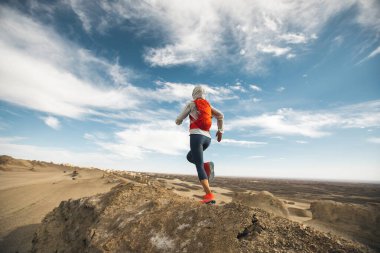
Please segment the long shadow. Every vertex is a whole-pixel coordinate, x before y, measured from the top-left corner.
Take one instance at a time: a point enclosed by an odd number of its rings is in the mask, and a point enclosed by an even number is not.
[[[40,224],[31,224],[25,226],[19,227],[14,230],[8,234],[0,240],[0,252],[5,253],[13,253],[17,252],[20,253],[30,252],[31,250],[32,244],[32,240],[35,232],[37,228]]]

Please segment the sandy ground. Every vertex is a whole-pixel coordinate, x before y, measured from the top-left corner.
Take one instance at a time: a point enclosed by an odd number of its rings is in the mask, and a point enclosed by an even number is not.
[[[188,197],[194,199],[195,202],[201,199],[204,194],[202,188],[199,183],[190,182],[176,178],[171,179],[165,178],[167,179],[162,179],[167,183],[167,187],[172,190],[179,195]],[[291,199],[280,198],[280,200],[284,202],[289,211],[289,216],[288,218],[294,221],[301,222],[307,221],[312,219],[312,215],[310,211],[310,202],[289,200]],[[212,190],[217,200],[217,205],[223,205],[231,202],[234,192],[228,189],[222,187],[214,186]],[[259,191],[252,190],[248,190],[245,192],[255,194]],[[210,185],[212,186],[212,182]]]
[[[121,181],[134,181],[146,183],[146,178],[150,178],[164,185],[168,189],[181,196],[190,198],[198,203],[204,194],[201,186],[196,176],[132,173],[134,172],[106,172],[95,169],[83,169],[57,165],[49,163],[12,159],[8,157],[0,156],[0,252],[28,252],[31,247],[31,242],[37,227],[45,216],[64,200],[80,198],[106,192]],[[327,223],[321,223],[317,220],[312,220],[311,204],[315,201],[326,200],[332,200],[341,203],[360,205],[371,205],[380,206],[380,185],[314,182],[278,180],[226,178],[218,177],[215,181],[210,183],[213,191],[216,196],[217,204],[222,206],[233,201],[237,194],[242,194],[248,197],[263,191],[269,191],[288,211],[287,219],[309,225],[324,231],[333,232],[335,228]],[[367,230],[369,241],[375,241],[370,235],[377,235],[377,232]],[[80,173],[73,179],[74,168]],[[345,235],[341,231],[338,235]],[[376,241],[376,247],[380,244]]]
[[[74,181],[71,173],[74,169],[68,169],[65,173],[63,169],[46,167],[32,170],[28,169],[21,170],[19,169],[4,171],[0,171],[0,252],[26,252],[30,247],[35,228],[39,224],[46,214],[59,205],[62,200],[74,199],[99,193],[107,192],[116,183],[107,183],[107,179],[103,178],[103,172],[98,170],[80,170]]]

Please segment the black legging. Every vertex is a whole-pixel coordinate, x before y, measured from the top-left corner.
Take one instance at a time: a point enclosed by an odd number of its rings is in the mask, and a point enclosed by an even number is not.
[[[187,155],[187,160],[192,163],[196,165],[196,167],[198,175],[199,180],[203,180],[208,178],[204,168],[203,153],[203,151],[207,149],[211,142],[211,138],[208,137],[200,134],[191,134],[190,137],[190,150]]]

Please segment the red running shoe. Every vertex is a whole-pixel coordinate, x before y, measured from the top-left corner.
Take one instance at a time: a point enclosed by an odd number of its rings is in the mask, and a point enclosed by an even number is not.
[[[201,203],[206,204],[214,204],[216,203],[215,198],[215,196],[211,193],[209,194],[207,194],[203,196],[203,200],[200,201]]]

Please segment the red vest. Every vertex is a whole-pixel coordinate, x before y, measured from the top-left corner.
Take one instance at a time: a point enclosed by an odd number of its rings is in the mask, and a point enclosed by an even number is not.
[[[198,119],[195,120],[191,115],[190,118],[190,129],[197,129],[197,128],[205,131],[209,131],[211,127],[212,121],[212,116],[211,107],[207,100],[201,98],[197,98],[199,99],[194,100],[194,102],[196,106],[198,114]]]

